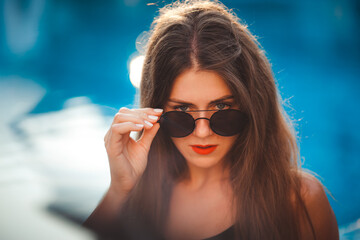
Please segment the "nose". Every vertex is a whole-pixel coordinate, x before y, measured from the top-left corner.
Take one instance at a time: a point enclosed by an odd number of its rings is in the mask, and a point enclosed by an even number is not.
[[[201,118],[196,120],[196,124],[195,129],[193,133],[196,136],[200,138],[204,138],[209,136],[212,135],[212,131],[210,127],[210,123],[208,119],[206,118]]]

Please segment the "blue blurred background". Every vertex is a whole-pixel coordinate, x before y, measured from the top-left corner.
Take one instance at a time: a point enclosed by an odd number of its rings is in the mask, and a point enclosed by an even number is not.
[[[170,1],[118,0],[97,1],[93,0],[1,0],[0,5],[0,132],[0,142],[0,239],[44,239],[49,238],[86,239],[93,238],[92,234],[64,219],[80,222],[87,217],[100,199],[109,182],[107,160],[102,140],[112,117],[121,106],[135,107],[137,90],[129,80],[131,59],[141,54],[141,47],[135,43],[143,38],[159,8]],[[359,125],[360,81],[360,0],[299,1],[291,0],[223,0],[224,4],[235,12],[258,38],[269,58],[287,111],[296,122],[304,168],[314,171],[332,195],[329,199],[337,218],[342,239],[360,239],[360,183],[359,179],[360,133]],[[23,230],[17,231],[20,226]]]

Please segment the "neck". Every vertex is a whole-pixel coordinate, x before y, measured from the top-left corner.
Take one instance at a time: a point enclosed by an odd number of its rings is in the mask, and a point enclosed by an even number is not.
[[[223,164],[218,164],[209,168],[204,168],[198,167],[189,163],[188,164],[188,169],[189,171],[187,177],[182,180],[181,182],[186,185],[189,189],[194,190],[200,190],[205,188],[208,186],[214,186],[214,184],[221,184],[228,183],[229,181],[229,170],[228,168],[224,168]]]

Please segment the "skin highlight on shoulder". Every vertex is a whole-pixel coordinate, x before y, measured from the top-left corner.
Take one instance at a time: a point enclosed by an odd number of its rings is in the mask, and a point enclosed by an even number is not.
[[[331,207],[326,194],[324,187],[320,182],[320,181],[310,174],[308,173],[303,173],[301,176],[301,196],[309,215],[313,228],[315,232],[316,240],[338,240],[339,236],[338,227],[335,215]],[[312,239],[312,231],[308,224],[307,224],[302,221],[301,225],[302,239]]]

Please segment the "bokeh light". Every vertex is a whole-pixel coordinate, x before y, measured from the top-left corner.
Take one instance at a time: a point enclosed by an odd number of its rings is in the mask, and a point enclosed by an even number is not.
[[[130,80],[133,86],[139,89],[141,80],[143,64],[144,60],[145,57],[142,55],[134,57],[130,62],[129,73]]]

